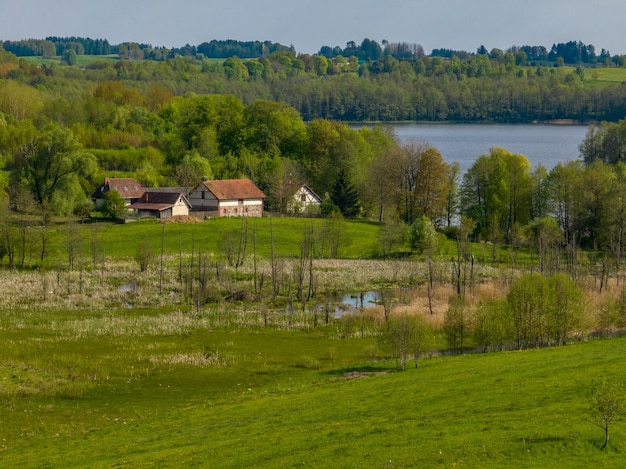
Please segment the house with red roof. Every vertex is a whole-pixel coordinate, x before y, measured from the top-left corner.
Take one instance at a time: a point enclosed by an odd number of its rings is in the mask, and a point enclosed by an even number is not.
[[[117,191],[124,200],[126,206],[129,206],[140,199],[145,192],[145,188],[143,185],[132,178],[125,178],[105,177],[103,184],[96,189],[92,196],[95,202],[95,208],[99,209],[104,202],[104,198],[107,192],[113,190]]]
[[[262,217],[263,213],[265,194],[249,179],[212,180],[204,179],[190,193],[189,198],[192,208],[192,213],[197,216],[218,216],[222,217],[247,216]]]

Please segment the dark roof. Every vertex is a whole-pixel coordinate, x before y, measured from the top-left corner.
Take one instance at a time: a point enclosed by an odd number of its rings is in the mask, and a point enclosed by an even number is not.
[[[129,206],[131,209],[144,210],[158,210],[160,211],[165,210],[177,204],[177,202],[181,196],[186,203],[190,208],[190,204],[185,195],[181,192],[172,192],[154,191],[150,189],[144,192],[144,193],[138,201]]]
[[[145,190],[149,192],[155,193],[160,192],[181,194],[187,194],[190,190],[192,188],[184,187],[153,187],[151,188],[146,188]]]
[[[267,196],[249,179],[233,179],[229,180],[206,180],[201,183],[219,200],[248,199],[262,199]]]
[[[141,184],[132,178],[107,178],[104,179],[104,183],[97,189],[93,196],[95,198],[103,198],[105,193],[111,190],[115,190],[125,199],[135,199],[141,197],[145,190],[142,184]]]

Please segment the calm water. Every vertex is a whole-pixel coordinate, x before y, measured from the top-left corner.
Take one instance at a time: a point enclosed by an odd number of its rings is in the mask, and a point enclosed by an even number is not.
[[[478,156],[489,153],[490,147],[502,147],[513,153],[522,154],[527,157],[533,168],[540,164],[549,169],[562,162],[579,159],[578,147],[583,140],[588,126],[582,125],[518,124],[399,124],[392,126],[402,142],[412,138],[423,140],[439,150],[448,163],[459,161],[462,171],[468,170]]]

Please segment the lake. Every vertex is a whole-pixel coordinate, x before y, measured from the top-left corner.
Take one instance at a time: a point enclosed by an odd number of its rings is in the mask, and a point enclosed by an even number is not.
[[[448,164],[458,160],[463,172],[471,166],[478,156],[489,153],[490,147],[501,147],[513,153],[525,155],[534,168],[540,164],[550,169],[560,162],[580,159],[578,147],[584,139],[588,126],[584,125],[534,124],[458,124],[450,123],[412,124],[396,124],[392,126],[401,142],[413,138],[423,140],[439,150]]]

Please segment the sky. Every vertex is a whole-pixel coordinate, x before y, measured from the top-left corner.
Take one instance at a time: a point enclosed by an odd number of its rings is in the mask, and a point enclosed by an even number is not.
[[[0,40],[41,39],[47,36],[76,36],[106,39],[113,44],[131,41],[169,48],[200,44],[212,40],[268,41],[294,46],[298,53],[317,53],[323,45],[345,47],[348,40],[360,44],[365,37],[376,41],[419,43],[428,55],[435,47],[474,52],[483,44],[488,50],[495,48],[505,50],[512,46],[539,45],[547,47],[572,40],[594,45],[598,54],[603,47],[612,54],[626,54],[626,0],[305,0],[54,0],[4,0],[0,16]]]

